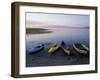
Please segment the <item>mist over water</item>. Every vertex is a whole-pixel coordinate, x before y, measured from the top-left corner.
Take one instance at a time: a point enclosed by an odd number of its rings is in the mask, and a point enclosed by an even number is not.
[[[38,33],[36,34],[28,34],[26,35],[26,39],[27,47],[28,47],[33,44],[33,45],[39,43],[59,43],[60,44],[62,40],[67,44],[71,44],[72,45],[74,43],[82,43],[88,46],[89,46],[89,29],[85,28],[84,29],[82,28],[73,28],[75,29],[71,28],[64,28],[56,29],[58,28],[54,28],[49,30],[53,32],[49,33],[45,33],[41,34],[43,33],[39,34]]]

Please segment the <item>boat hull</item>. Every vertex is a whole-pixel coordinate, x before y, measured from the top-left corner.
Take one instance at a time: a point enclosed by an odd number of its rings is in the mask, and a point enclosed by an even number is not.
[[[49,48],[48,53],[52,53],[51,54],[56,52],[60,47],[59,45],[56,45],[56,47],[52,46],[53,47]]]
[[[37,48],[35,47],[36,48],[31,48],[28,52],[30,55],[38,53],[44,49],[44,46],[41,46]]]
[[[80,47],[79,46],[77,47],[77,44],[73,44],[73,47],[77,53],[78,52],[79,54],[81,54],[81,55],[88,55],[89,52],[89,50],[86,49],[82,46],[82,44],[80,44]],[[79,45],[79,44],[78,44]]]

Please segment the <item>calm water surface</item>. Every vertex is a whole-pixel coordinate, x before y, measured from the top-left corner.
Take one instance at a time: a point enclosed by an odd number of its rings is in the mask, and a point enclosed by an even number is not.
[[[31,45],[34,46],[34,44],[43,43],[59,43],[59,45],[62,40],[65,42],[66,42],[66,44],[81,43],[85,44],[85,45],[89,46],[89,29],[87,29],[83,28],[85,29],[81,28],[75,29],[69,28],[65,29],[67,28],[62,29],[64,28],[56,29],[55,28],[50,30],[54,31],[50,33],[45,34],[47,33],[43,34],[27,34],[26,37],[26,48],[31,47]]]
[[[50,28],[51,32],[52,31],[51,33],[39,34],[26,34],[26,63],[26,67],[43,66],[49,66],[64,65],[68,65],[83,64],[89,64],[89,57],[84,57],[80,58],[80,56],[67,56],[63,54],[62,53],[61,55],[62,51],[60,51],[54,56],[50,56],[48,52],[48,49],[51,45],[52,47],[52,44],[56,43],[61,44],[62,39],[66,44],[71,45],[74,43],[82,43],[89,47],[89,28]],[[28,54],[27,50],[37,45],[39,45],[40,44],[45,44],[45,49],[41,52],[34,55],[29,55],[29,52]],[[60,55],[60,56],[57,55],[61,54]]]

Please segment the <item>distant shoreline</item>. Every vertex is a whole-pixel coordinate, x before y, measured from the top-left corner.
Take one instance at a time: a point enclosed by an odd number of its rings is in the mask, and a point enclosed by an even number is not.
[[[26,34],[39,34],[50,33],[54,31],[50,30],[56,27],[51,27],[51,29],[41,28],[26,28]],[[83,27],[85,28],[81,27],[82,28],[78,27],[80,28],[76,27],[78,28],[72,27],[66,27],[65,29],[69,28],[67,29],[71,28],[69,29],[89,29],[89,27]],[[58,27],[58,29],[62,29],[60,28]],[[62,28],[64,28],[63,26]]]
[[[47,33],[51,33],[53,31],[48,30],[50,29],[38,28],[26,28],[26,34],[38,34]]]

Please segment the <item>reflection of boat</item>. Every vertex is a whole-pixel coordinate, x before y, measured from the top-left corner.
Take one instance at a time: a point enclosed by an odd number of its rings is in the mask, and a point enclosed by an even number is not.
[[[69,55],[70,55],[70,53],[69,46],[68,48],[64,41],[61,42],[61,47],[66,54]]]
[[[50,49],[49,47],[48,53],[52,53],[56,52],[59,48],[60,46],[58,44],[54,44]]]
[[[39,45],[28,50],[29,54],[34,54],[39,52],[43,50],[44,48],[44,44],[40,45]]]
[[[83,45],[83,44],[73,44],[74,49],[79,53],[83,55],[87,55],[88,54],[89,48],[86,47],[86,46]],[[83,46],[84,46],[84,47]],[[85,47],[85,48],[84,48]]]

